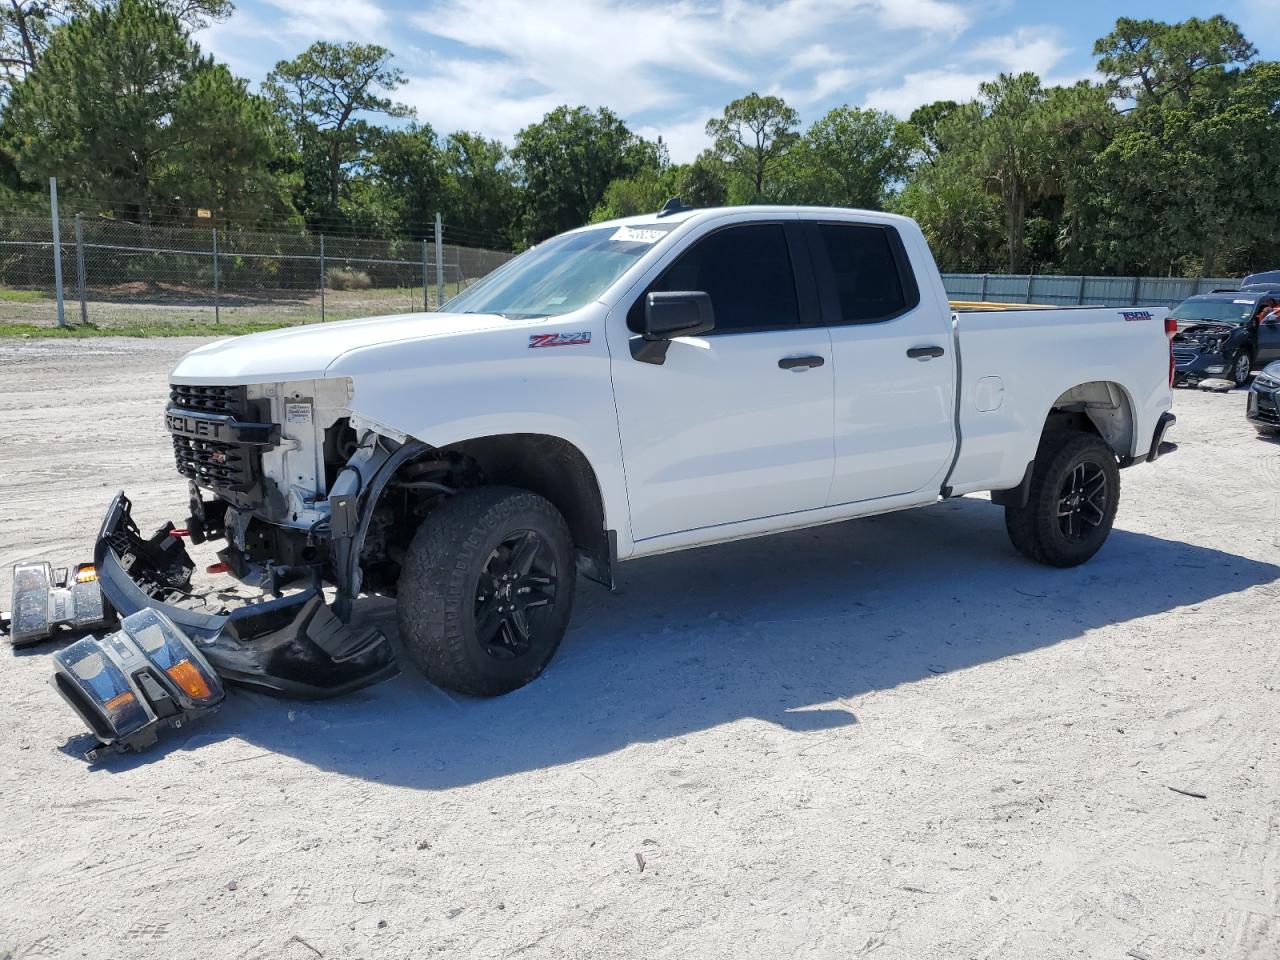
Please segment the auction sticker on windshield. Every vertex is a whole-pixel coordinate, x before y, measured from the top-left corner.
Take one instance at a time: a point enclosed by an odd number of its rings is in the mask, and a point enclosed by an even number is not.
[[[663,229],[644,229],[622,226],[609,237],[610,241],[650,244],[656,243],[667,235],[668,231]]]

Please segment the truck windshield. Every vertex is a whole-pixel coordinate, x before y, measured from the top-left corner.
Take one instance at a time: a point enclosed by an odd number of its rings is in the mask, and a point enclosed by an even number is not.
[[[632,265],[678,224],[646,224],[638,227],[614,226],[576,232],[555,237],[529,250],[501,267],[447,303],[444,309],[456,313],[488,313],[516,319],[556,316],[573,311],[595,300]]]
[[[1202,301],[1190,300],[1178,305],[1170,314],[1171,318],[1185,320],[1209,320],[1221,322],[1243,323],[1248,321],[1251,317],[1257,301],[1253,299],[1233,300],[1206,300]]]

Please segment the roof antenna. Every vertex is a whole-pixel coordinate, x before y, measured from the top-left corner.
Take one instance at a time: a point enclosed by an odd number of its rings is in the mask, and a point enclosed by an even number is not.
[[[669,198],[656,216],[663,217],[676,213],[691,209],[693,208],[686,207],[680,197],[676,196]]]

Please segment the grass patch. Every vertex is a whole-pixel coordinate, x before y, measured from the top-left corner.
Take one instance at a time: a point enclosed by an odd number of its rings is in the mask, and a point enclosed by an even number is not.
[[[89,326],[85,327],[77,326],[65,328],[30,324],[0,324],[0,338],[26,337],[31,338],[80,339],[102,337],[132,337],[139,338],[189,336],[236,336],[297,325],[286,322],[203,324],[157,322],[153,323],[103,327]]]
[[[6,289],[0,288],[0,301],[25,303],[51,300],[54,298],[42,291],[21,289]]]

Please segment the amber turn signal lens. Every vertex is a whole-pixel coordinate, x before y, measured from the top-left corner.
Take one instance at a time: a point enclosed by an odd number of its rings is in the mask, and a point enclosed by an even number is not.
[[[126,691],[113,697],[102,705],[108,714],[113,715],[124,708],[132,705],[135,700],[134,693]]]
[[[166,672],[188,695],[197,700],[207,699],[212,695],[207,682],[190,660],[184,659],[169,667]]]
[[[95,567],[91,566],[85,566],[76,571],[75,582],[80,583],[93,582],[98,580],[98,576]]]

